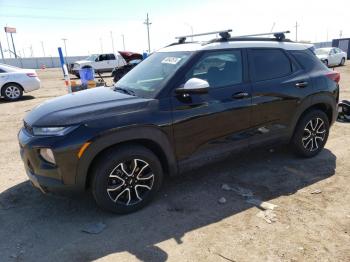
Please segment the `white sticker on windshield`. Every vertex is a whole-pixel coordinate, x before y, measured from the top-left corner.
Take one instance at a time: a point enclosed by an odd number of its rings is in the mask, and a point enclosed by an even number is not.
[[[174,57],[167,57],[163,59],[161,63],[172,64],[177,64],[181,59],[182,58]]]

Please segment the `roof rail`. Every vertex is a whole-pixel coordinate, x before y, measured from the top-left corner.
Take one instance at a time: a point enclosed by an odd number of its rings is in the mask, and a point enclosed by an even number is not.
[[[178,41],[179,43],[183,43],[187,40],[185,39],[189,37],[203,36],[208,35],[219,34],[222,39],[226,39],[226,40],[230,38],[231,37],[230,32],[232,32],[232,29],[228,29],[228,30],[215,31],[211,32],[196,34],[182,36],[178,36],[174,38],[179,40]]]
[[[234,36],[231,38],[245,38],[250,37],[267,36],[272,35],[278,40],[283,40],[285,39],[285,35],[286,33],[290,33],[290,31],[281,31],[277,32],[262,33],[256,34],[244,35],[238,36]]]

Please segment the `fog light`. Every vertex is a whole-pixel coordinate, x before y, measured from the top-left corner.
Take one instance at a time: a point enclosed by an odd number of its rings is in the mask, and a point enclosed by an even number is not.
[[[40,153],[41,157],[47,161],[48,162],[53,163],[51,164],[56,164],[54,156],[52,150],[48,148],[42,148],[41,150],[40,148]]]

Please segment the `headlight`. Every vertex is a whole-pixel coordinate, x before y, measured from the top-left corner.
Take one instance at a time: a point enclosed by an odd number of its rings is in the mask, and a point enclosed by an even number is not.
[[[33,132],[34,135],[39,136],[63,136],[77,128],[77,126],[70,126],[68,127],[34,127],[32,128]]]
[[[48,162],[53,163],[51,164],[56,164],[54,156],[52,150],[48,148],[43,148],[41,149],[40,150],[40,154],[42,158]]]

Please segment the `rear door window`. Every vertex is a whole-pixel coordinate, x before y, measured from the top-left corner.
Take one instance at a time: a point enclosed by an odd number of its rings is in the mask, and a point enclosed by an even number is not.
[[[261,81],[274,79],[283,77],[292,74],[292,65],[290,60],[286,54],[282,50],[278,49],[251,49],[249,52],[249,56],[250,68],[251,74],[254,81]]]

